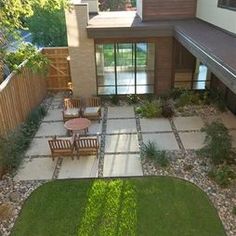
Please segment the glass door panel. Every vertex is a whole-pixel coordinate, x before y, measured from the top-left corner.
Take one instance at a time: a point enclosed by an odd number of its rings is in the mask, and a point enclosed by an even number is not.
[[[96,60],[97,72],[98,90],[98,94],[104,95],[107,94],[115,94],[115,89],[116,85],[115,80],[115,65],[114,48],[114,44],[97,44],[96,47]]]
[[[131,94],[135,93],[135,53],[134,49],[135,45],[132,43],[117,43],[116,46],[116,63],[117,83],[117,94]]]
[[[154,75],[154,71],[155,65],[154,67],[155,49],[155,45],[152,43],[137,43],[136,46],[136,69],[137,87],[136,91],[138,94],[153,93]]]

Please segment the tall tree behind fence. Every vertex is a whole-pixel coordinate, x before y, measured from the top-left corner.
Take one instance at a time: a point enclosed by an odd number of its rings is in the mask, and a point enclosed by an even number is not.
[[[71,82],[70,73],[70,71],[68,59],[69,54],[68,49],[67,47],[55,47],[51,48],[43,48],[42,53],[50,60],[50,64],[48,73],[47,78],[47,89],[53,91],[59,91],[68,90],[68,83]]]
[[[6,135],[10,131],[15,129],[20,123],[24,122],[26,118],[33,108],[40,104],[40,103],[46,95],[47,91],[46,86],[46,82],[45,77],[33,74],[30,70],[23,66],[20,73],[15,74],[11,74],[0,86],[0,135]]]

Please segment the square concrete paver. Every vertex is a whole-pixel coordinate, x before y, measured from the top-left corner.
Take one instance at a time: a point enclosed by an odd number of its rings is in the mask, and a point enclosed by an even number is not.
[[[14,179],[18,181],[21,180],[47,180],[52,179],[53,174],[56,166],[57,160],[56,158],[53,162],[51,158],[34,158],[30,160],[26,159],[25,159],[22,164],[19,168],[17,173]]]
[[[140,119],[141,129],[142,132],[153,132],[172,131],[172,129],[170,123],[168,119],[160,118],[156,119]]]
[[[138,138],[136,134],[121,134],[117,135],[106,135],[105,153],[116,153],[139,152],[139,149]]]
[[[40,156],[51,155],[51,154],[48,142],[49,138],[34,138],[31,143],[30,146],[25,155],[28,156]]]
[[[115,107],[108,107],[108,119],[111,118],[131,118],[135,117],[134,109],[133,106],[119,106]]]
[[[87,133],[92,134],[101,134],[102,132],[102,120],[100,123],[97,121],[93,121],[92,120],[91,125],[88,130],[89,132]]]
[[[143,134],[143,143],[146,144],[150,141],[156,143],[157,147],[161,150],[179,150],[179,147],[175,137],[173,133],[162,133],[158,134]]]
[[[232,147],[235,148],[236,148],[236,130],[231,131],[229,132],[232,138]]]
[[[48,112],[46,116],[44,117],[43,121],[62,121],[63,119],[62,113],[62,109],[57,109],[53,110],[48,110]]]
[[[49,123],[42,123],[39,128],[39,129],[36,134],[35,137],[44,136],[52,136],[56,135],[61,136],[65,136],[67,132],[67,131],[64,127],[64,123],[62,122],[53,122]]]
[[[204,127],[204,123],[201,117],[195,116],[191,116],[193,117],[175,117],[173,120],[177,130],[180,131],[186,131],[197,130],[201,130],[202,127]]]
[[[230,112],[226,112],[228,113],[224,112],[226,113],[221,114],[220,117],[222,121],[222,123],[227,127],[225,128],[231,129],[235,129],[236,127],[236,116]]]
[[[204,145],[205,133],[201,132],[189,132],[187,133],[179,133],[180,138],[183,144],[185,149],[195,149],[193,150],[201,149]]]
[[[78,159],[76,158],[75,157],[73,161],[71,158],[63,158],[63,160],[61,168],[59,172],[58,179],[75,178],[86,178],[97,177],[98,175],[98,158],[97,160],[96,156],[80,156],[80,158]]]
[[[106,133],[110,134],[113,133],[136,133],[137,131],[136,124],[136,120],[134,119],[117,119],[115,120],[107,120],[107,126]]]
[[[105,155],[104,157],[103,176],[106,177],[125,176],[142,176],[143,174],[142,168],[140,160],[140,155],[138,154],[114,154],[110,155]]]

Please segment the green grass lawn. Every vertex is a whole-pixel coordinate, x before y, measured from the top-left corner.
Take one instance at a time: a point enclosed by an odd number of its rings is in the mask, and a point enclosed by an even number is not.
[[[205,193],[195,186],[187,182],[177,179],[169,177],[148,177],[144,178],[119,179],[105,180],[74,180],[56,181],[48,183],[35,190],[26,202],[12,232],[12,236],[51,236],[94,235],[109,236],[117,235],[178,236],[226,236],[224,229],[214,207],[213,207]]]

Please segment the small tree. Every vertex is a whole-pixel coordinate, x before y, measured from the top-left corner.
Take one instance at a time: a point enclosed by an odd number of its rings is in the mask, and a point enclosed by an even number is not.
[[[228,132],[227,128],[221,123],[219,122],[214,122],[202,129],[202,131],[206,132],[206,137],[204,142],[205,146],[201,149],[199,153],[204,156],[211,158],[214,164],[219,164],[230,157],[230,155],[232,147],[232,139]]]

